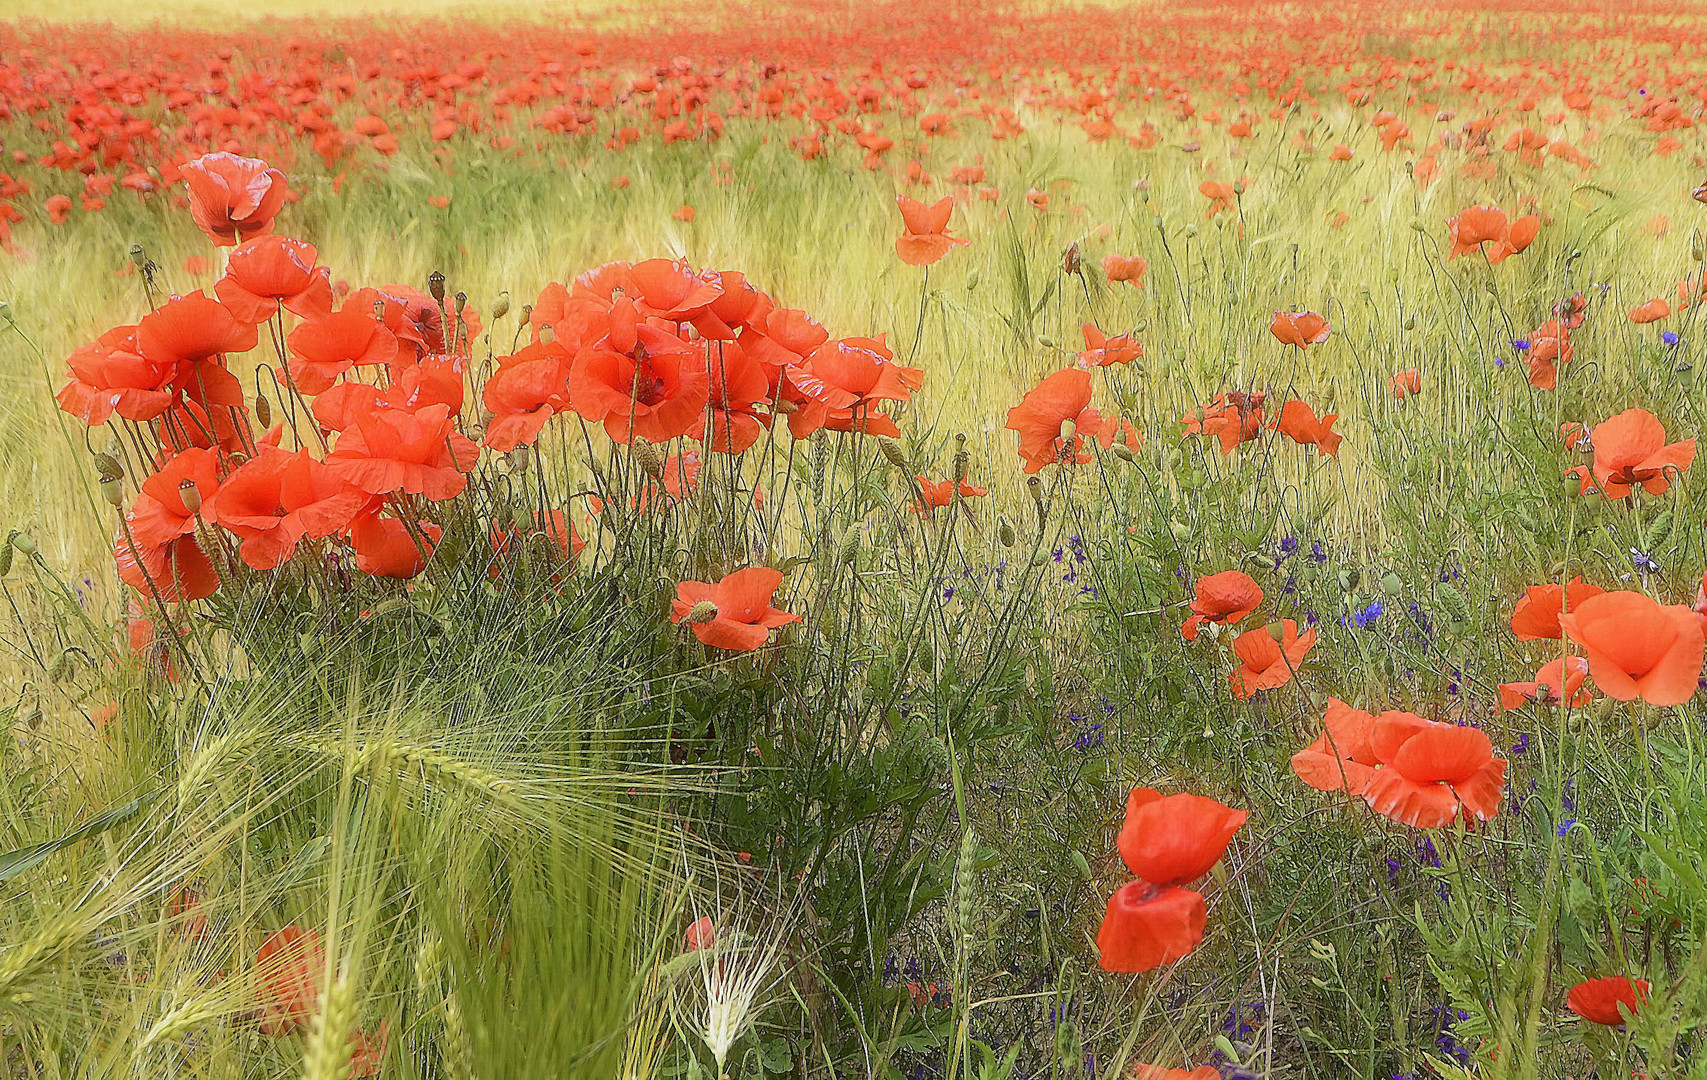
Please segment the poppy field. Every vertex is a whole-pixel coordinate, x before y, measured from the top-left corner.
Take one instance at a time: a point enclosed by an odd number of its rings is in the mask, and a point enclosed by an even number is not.
[[[828,3],[358,13],[314,0],[263,19],[207,1],[162,22],[131,8],[33,9],[0,23],[0,704],[0,1054],[7,1076],[710,1080],[862,1076],[911,1080],[1707,1078],[1707,551],[1696,443],[1707,423],[1707,23],[1693,6],[1559,4],[1111,5]]]

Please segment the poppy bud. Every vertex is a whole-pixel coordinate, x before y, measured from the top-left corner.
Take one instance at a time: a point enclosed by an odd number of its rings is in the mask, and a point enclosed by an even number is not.
[[[1381,585],[1384,591],[1391,595],[1397,595],[1403,591],[1404,584],[1402,579],[1394,572],[1390,571],[1381,578]]]
[[[1428,228],[1427,224],[1423,222],[1420,218],[1412,218],[1409,224],[1412,230],[1421,233],[1427,232]]]
[[[9,571],[12,564],[14,553],[13,541],[18,534],[17,530],[11,530],[6,542],[0,545],[0,577],[4,577]]]
[[[1273,571],[1278,565],[1278,560],[1272,556],[1260,553],[1249,555],[1248,560],[1252,565],[1264,570]]]
[[[1284,641],[1285,635],[1285,627],[1284,622],[1277,620],[1269,623],[1266,627],[1268,634],[1275,642],[1280,643]]]
[[[27,556],[34,556],[38,550],[38,546],[32,537],[25,533],[13,529],[10,538],[10,543],[18,552]]]
[[[1038,340],[1043,347],[1051,349],[1059,347],[1057,341],[1052,337],[1048,335],[1039,335]]]
[[[116,508],[123,506],[124,497],[122,479],[116,476],[101,476],[99,484],[103,498],[112,506]]]
[[[7,325],[12,325],[15,321],[11,307],[8,301],[0,299],[0,321],[4,321]]]
[[[125,474],[121,464],[111,455],[104,453],[95,453],[94,458],[99,474],[103,480],[108,478],[117,479],[122,479]]]
[[[254,410],[255,415],[262,428],[271,427],[271,408],[268,399],[262,395],[258,395],[255,401]]]
[[[716,604],[709,600],[701,600],[694,605],[683,621],[688,624],[699,625],[707,624],[717,618],[719,610]]]
[[[461,316],[466,308],[468,302],[468,298],[466,292],[459,291],[454,297],[456,315]]]
[[[1132,450],[1124,443],[1114,443],[1111,448],[1112,452],[1122,460],[1131,463],[1135,463],[1136,457]]]
[[[965,287],[968,292],[975,290],[981,279],[979,269],[975,268],[967,275]]]
[[[525,444],[519,444],[508,453],[507,458],[511,471],[517,473],[525,473],[531,461],[531,448]]]
[[[523,304],[520,310],[520,319],[523,323],[527,323],[531,321],[531,317],[533,310],[533,304]]]
[[[435,301],[442,302],[445,296],[445,287],[446,279],[442,271],[436,270],[430,274],[428,279],[429,293]]]
[[[1192,538],[1194,531],[1190,525],[1175,518],[1170,520],[1169,528],[1173,536],[1180,541],[1185,541]]]
[[[1073,275],[1081,274],[1082,262],[1078,241],[1074,241],[1067,249],[1064,258],[1064,272]]]
[[[1403,329],[1408,332],[1416,330],[1416,320],[1414,315],[1407,315],[1403,323]]]
[[[1147,331],[1148,325],[1147,320],[1141,320],[1133,327],[1133,333],[1142,333]]]
[[[193,479],[186,479],[180,483],[178,490],[180,499],[184,505],[187,512],[192,516],[200,513],[202,501],[199,489]]]
[[[784,415],[790,415],[799,411],[800,406],[793,401],[783,398],[779,398],[774,403],[773,408],[775,412]]]
[[[656,447],[652,444],[636,438],[631,447],[631,453],[644,472],[656,479],[662,479],[665,467],[663,457]]]
[[[1388,271],[1389,282],[1396,284],[1400,279],[1401,275],[1400,270],[1396,267],[1390,267]]]
[[[496,321],[508,314],[511,304],[509,293],[505,290],[500,292],[499,296],[494,302],[490,311],[491,320]]]
[[[901,468],[906,468],[909,463],[905,449],[897,439],[882,436],[879,440],[879,446],[883,455],[891,464]]]
[[[1604,724],[1610,719],[1616,707],[1616,700],[1610,697],[1603,697],[1596,704],[1594,712],[1594,719],[1597,724]]]
[[[1094,881],[1094,876],[1085,855],[1079,849],[1075,849],[1069,854],[1075,868],[1086,882]]]
[[[1035,476],[1028,477],[1026,483],[1028,491],[1033,500],[1041,507],[1044,500],[1044,495],[1042,482],[1040,478]]]
[[[1199,231],[1196,224],[1192,223],[1187,225],[1184,231],[1184,235],[1188,240],[1196,238]]]
[[[997,534],[999,542],[1006,548],[1013,547],[1017,539],[1015,531],[1010,522],[1004,516],[999,519]]]
[[[129,250],[129,256],[131,261],[139,270],[148,260],[144,247],[139,243],[133,243]]]

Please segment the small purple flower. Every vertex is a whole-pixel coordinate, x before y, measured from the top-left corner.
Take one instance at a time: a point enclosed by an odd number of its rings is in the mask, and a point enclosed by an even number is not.
[[[1671,331],[1664,331],[1661,336],[1663,343],[1668,346],[1674,346],[1678,344],[1680,339],[1678,334]]]
[[[1513,348],[1521,352],[1526,351],[1531,348],[1531,342],[1526,339],[1515,339],[1511,341]]]
[[[1530,738],[1528,732],[1520,733],[1517,741],[1510,748],[1510,753],[1514,755],[1526,754]]]
[[[1383,602],[1379,599],[1374,599],[1367,606],[1355,613],[1354,618],[1355,625],[1359,628],[1367,628],[1374,625],[1384,612]]]
[[[1557,829],[1557,836],[1564,837],[1573,826],[1577,823],[1576,819],[1563,819],[1560,823]]]

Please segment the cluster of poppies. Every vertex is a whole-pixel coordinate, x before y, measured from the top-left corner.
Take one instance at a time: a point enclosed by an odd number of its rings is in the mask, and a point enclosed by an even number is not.
[[[666,259],[603,265],[566,285],[549,284],[525,313],[526,345],[496,359],[478,390],[485,427],[468,422],[471,341],[482,329],[474,309],[404,286],[355,289],[333,281],[313,245],[271,233],[287,188],[283,176],[260,161],[218,152],[186,165],[191,213],[210,239],[231,249],[212,296],[199,291],[166,299],[134,326],[118,327],[73,353],[58,405],[91,426],[117,422],[141,476],[113,543],[121,578],[148,600],[167,604],[208,598],[239,563],[257,573],[277,570],[305,549],[317,565],[401,580],[421,574],[443,534],[443,517],[431,508],[463,493],[484,447],[505,454],[533,445],[556,416],[600,427],[613,444],[630,447],[648,476],[634,506],[671,505],[693,495],[703,452],[739,456],[770,432],[803,439],[822,429],[879,437],[900,435],[889,407],[907,402],[922,383],[923,371],[897,363],[882,337],[834,338],[804,311],[782,307],[735,272],[703,271]],[[768,606],[781,574],[754,566],[712,584],[683,582],[676,616],[705,644],[734,651],[758,648],[771,629],[795,618]],[[565,511],[550,509],[530,521],[491,524],[495,557],[537,537],[562,565],[574,560],[585,541]],[[248,398],[229,358],[256,348],[264,326],[276,347],[273,395]],[[920,509],[945,504],[955,493],[919,476]],[[102,486],[123,506],[123,468],[109,455]],[[962,481],[959,494],[983,494]]]

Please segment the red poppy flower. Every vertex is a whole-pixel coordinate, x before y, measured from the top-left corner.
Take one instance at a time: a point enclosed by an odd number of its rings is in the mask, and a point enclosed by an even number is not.
[[[1563,587],[1550,583],[1526,588],[1524,596],[1517,602],[1510,625],[1517,640],[1556,640],[1564,635],[1558,620],[1562,610],[1567,605],[1573,612],[1585,601],[1604,592],[1601,588],[1584,582],[1580,577],[1575,577]]]
[[[193,532],[200,509],[206,501],[214,496],[220,486],[218,458],[210,449],[193,448],[174,455],[156,472],[144,480],[127,519],[131,531],[140,544],[157,547]]]
[[[1192,614],[1181,627],[1184,640],[1196,640],[1202,623],[1235,624],[1261,606],[1264,595],[1260,585],[1247,574],[1235,569],[1199,578],[1195,588],[1195,596],[1190,605]]]
[[[398,518],[367,514],[355,519],[349,530],[350,542],[356,553],[356,564],[358,569],[373,576],[394,579],[411,579],[424,569],[442,535],[442,528],[429,522],[418,522],[413,530]]]
[[[235,470],[203,508],[206,516],[241,539],[240,554],[246,564],[257,570],[275,569],[290,558],[301,538],[325,538],[345,528],[368,503],[370,497],[341,480],[325,465],[303,452],[267,449]]]
[[[219,589],[219,575],[194,535],[187,534],[158,546],[146,545],[135,539],[134,530],[128,538],[122,528],[115,536],[114,555],[120,579],[144,595],[153,597],[157,592],[159,600],[169,603],[207,598]]]
[[[106,422],[114,414],[137,422],[151,420],[167,410],[173,398],[169,386],[179,367],[173,359],[159,363],[143,358],[138,350],[135,326],[122,326],[108,331],[94,342],[77,348],[67,361],[73,376],[55,398],[61,410],[78,417],[92,427]]]
[[[1594,448],[1593,473],[1596,483],[1607,499],[1628,497],[1634,485],[1640,484],[1651,494],[1663,494],[1670,486],[1667,470],[1681,471],[1689,467],[1695,455],[1694,438],[1666,444],[1664,426],[1650,412],[1637,408],[1620,413],[1596,425],[1590,436]]]
[[[1400,371],[1390,378],[1390,389],[1394,397],[1401,400],[1420,393],[1421,389],[1420,371],[1414,367]]]
[[[1110,366],[1116,364],[1125,364],[1144,355],[1143,346],[1128,334],[1107,336],[1092,323],[1084,323],[1081,327],[1086,349],[1078,353],[1078,361],[1085,366]]]
[[[1590,979],[1576,985],[1567,994],[1566,1005],[1571,1011],[1596,1024],[1615,1026],[1624,1024],[1627,1016],[1633,1016],[1647,1000],[1651,988],[1649,982],[1620,975]]]
[[[1697,596],[1692,610],[1696,613],[1702,624],[1704,631],[1707,631],[1707,573],[1704,573],[1698,587]]]
[[[524,530],[519,523],[504,527],[493,521],[491,528],[491,541],[496,559],[503,559],[520,545],[525,545],[539,538],[545,542],[534,545],[534,550],[542,551],[551,562],[559,566],[566,565],[578,557],[586,543],[561,509],[535,514]],[[502,568],[496,560],[488,569],[488,577],[497,578]]]
[[[1258,690],[1275,689],[1291,681],[1303,659],[1316,642],[1317,633],[1313,626],[1302,636],[1298,635],[1295,620],[1281,620],[1282,635],[1278,642],[1268,627],[1260,627],[1243,633],[1234,641],[1233,650],[1242,665],[1228,676],[1232,691],[1238,699],[1248,698]]]
[[[1432,722],[1410,713],[1389,711],[1377,717],[1371,729],[1370,747],[1379,764],[1363,785],[1361,795],[1373,810],[1397,822],[1421,828],[1443,828],[1461,815],[1487,821],[1498,814],[1507,762],[1492,756],[1492,745],[1487,735],[1479,729]]]
[[[420,494],[433,501],[449,500],[462,492],[479,453],[476,444],[455,430],[449,407],[439,403],[412,413],[393,408],[356,417],[353,427],[341,433],[325,462],[336,477],[372,495],[397,491]]]
[[[968,240],[952,237],[946,232],[953,209],[953,199],[947,196],[928,206],[904,194],[896,198],[904,223],[904,233],[896,242],[897,253],[903,262],[913,266],[928,266],[943,258],[954,245],[969,244]]]
[[[1671,315],[1671,308],[1668,302],[1662,298],[1654,298],[1632,309],[1629,314],[1630,321],[1639,324],[1645,324],[1661,320]]]
[[[1337,450],[1343,437],[1331,429],[1339,414],[1330,413],[1318,418],[1311,407],[1299,399],[1290,399],[1283,404],[1280,415],[1275,423],[1275,429],[1301,445],[1315,445],[1322,455],[1337,456]]]
[[[318,998],[324,976],[325,956],[316,933],[303,930],[293,924],[276,931],[265,940],[256,954],[256,968],[262,1017],[261,1030],[269,1035],[280,1036],[306,1029],[318,1008]]]
[[[710,948],[716,943],[716,933],[714,924],[710,916],[701,916],[692,923],[684,933],[682,947],[684,953]]]
[[[709,397],[709,378],[698,350],[674,335],[639,318],[633,303],[622,299],[612,309],[611,333],[605,345],[583,349],[574,356],[569,375],[570,401],[576,412],[591,421],[602,422],[612,440],[625,445],[637,436],[659,444],[689,433],[697,427]]]
[[[1567,637],[1584,649],[1596,686],[1613,700],[1630,701],[1639,698],[1656,706],[1682,705],[1694,695],[1703,664],[1704,636],[1701,624],[1692,609],[1679,605],[1664,606],[1642,593],[1619,591],[1592,596],[1558,619]]]
[[[292,355],[287,362],[287,379],[304,394],[320,394],[330,388],[339,376],[354,366],[393,365],[399,358],[399,340],[368,310],[346,304],[340,311],[307,321],[292,330],[286,340]]]
[[[766,430],[768,417],[759,411],[770,393],[771,386],[764,367],[748,355],[737,341],[720,341],[707,350],[706,359],[708,386],[707,414],[710,420],[710,430],[707,448],[715,452],[739,454],[751,447]]]
[[[1448,260],[1479,250],[1484,243],[1493,242],[1497,244],[1507,236],[1510,227],[1504,210],[1493,206],[1475,206],[1464,210],[1447,220],[1452,245],[1448,253]]]
[[[1203,896],[1192,890],[1135,880],[1121,887],[1110,898],[1097,936],[1100,966],[1111,972],[1142,973],[1188,956],[1201,942],[1207,921],[1207,908]]]
[[[707,620],[690,622],[693,633],[705,645],[735,651],[754,651],[767,643],[771,629],[799,621],[801,617],[772,607],[772,597],[784,578],[781,572],[769,567],[750,567],[730,574],[713,584],[691,581],[679,582],[670,620],[678,625],[691,615],[699,604],[709,602],[714,613]]]
[[[1352,707],[1337,698],[1330,698],[1324,721],[1324,731],[1315,741],[1292,756],[1291,763],[1295,773],[1308,785],[1322,791],[1343,790],[1352,795],[1360,795],[1378,763],[1371,742],[1376,716]]]
[[[1500,684],[1500,707],[1505,710],[1516,709],[1533,700],[1552,707],[1567,701],[1570,708],[1579,708],[1591,701],[1591,694],[1582,687],[1589,673],[1589,664],[1584,658],[1573,656],[1551,661],[1541,667],[1533,681],[1505,683]]]
[[[1280,312],[1276,311],[1270,327],[1271,334],[1283,344],[1294,345],[1302,349],[1310,345],[1324,343],[1331,334],[1331,328],[1324,317],[1313,312]]]
[[[1006,428],[1020,434],[1019,452],[1027,473],[1035,473],[1046,465],[1065,460],[1084,462],[1091,459],[1082,442],[1084,436],[1094,437],[1106,447],[1111,446],[1118,426],[1110,423],[1095,409],[1089,407],[1091,389],[1089,372],[1078,368],[1069,368],[1049,375],[1016,406],[1008,410]]]
[[[205,155],[178,168],[187,183],[191,214],[197,224],[217,246],[234,246],[241,236],[255,236],[270,232],[274,218],[286,201],[288,190],[284,175],[261,160],[220,152]]]
[[[242,385],[223,366],[224,354],[246,352],[254,348],[258,340],[257,326],[241,321],[220,303],[198,290],[172,299],[141,319],[137,326],[137,350],[143,358],[158,366],[176,365],[173,386],[205,403],[229,406],[243,405]]]
[[[1221,395],[1207,406],[1201,406],[1182,417],[1186,436],[1202,433],[1216,436],[1220,440],[1222,454],[1226,455],[1242,443],[1257,440],[1264,425],[1263,405],[1267,395],[1263,392],[1255,391],[1248,393],[1231,391]]]
[[[1487,253],[1488,262],[1495,266],[1511,255],[1520,253],[1528,248],[1537,236],[1541,225],[1541,219],[1536,215],[1531,214],[1517,219]]]
[[[690,321],[723,294],[720,279],[702,275],[686,262],[663,259],[652,259],[631,265],[627,271],[627,279],[635,290],[634,303],[641,315],[666,319],[675,322]]]
[[[1172,1068],[1138,1062],[1131,1069],[1131,1080],[1220,1080],[1222,1073],[1213,1066],[1205,1065],[1190,1069]]]
[[[1222,858],[1235,833],[1249,819],[1246,811],[1233,809],[1207,797],[1184,793],[1165,796],[1152,788],[1137,788],[1130,792],[1126,815],[1116,843],[1126,865],[1141,880],[1158,885],[1181,885],[1203,877]]]
[[[241,322],[258,323],[269,319],[282,303],[284,308],[304,317],[326,316],[331,313],[333,299],[328,269],[316,266],[317,248],[305,242],[273,235],[243,241],[230,255],[226,273],[214,286],[219,299]]]
[[[1110,283],[1126,282],[1143,289],[1149,265],[1146,259],[1140,256],[1125,257],[1113,253],[1104,256],[1101,264],[1106,280]]]
[[[573,359],[565,348],[555,341],[529,344],[511,356],[499,358],[498,367],[483,385],[482,403],[494,415],[486,430],[485,445],[506,453],[519,445],[532,445],[552,415],[568,409],[568,375]]]
[[[1212,218],[1222,211],[1236,212],[1236,200],[1239,193],[1234,186],[1222,182],[1205,180],[1199,186],[1200,194],[1210,200],[1206,216]]]
[[[917,498],[911,511],[929,516],[933,510],[951,505],[955,498],[956,486],[952,479],[934,483],[923,475],[916,475]],[[962,481],[957,491],[962,498],[983,497],[988,490]]]

